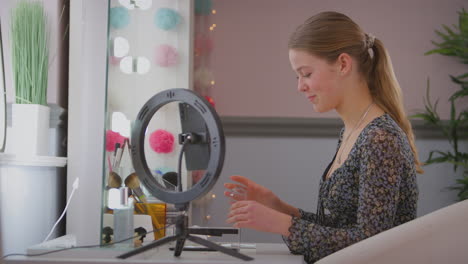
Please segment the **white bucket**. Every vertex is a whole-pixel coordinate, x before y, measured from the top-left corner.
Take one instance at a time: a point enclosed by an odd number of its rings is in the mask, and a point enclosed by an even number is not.
[[[49,134],[50,112],[50,107],[36,104],[12,104],[12,133],[13,145],[12,152],[18,155],[37,156],[47,156],[49,153]]]

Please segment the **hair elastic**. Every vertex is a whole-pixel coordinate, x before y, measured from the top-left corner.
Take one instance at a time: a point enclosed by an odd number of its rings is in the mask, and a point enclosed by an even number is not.
[[[365,43],[364,43],[367,48],[368,49],[373,48],[375,39],[375,36],[369,33],[365,33]]]

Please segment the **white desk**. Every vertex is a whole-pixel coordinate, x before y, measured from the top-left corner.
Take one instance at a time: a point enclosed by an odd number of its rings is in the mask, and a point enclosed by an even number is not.
[[[251,256],[255,259],[247,262],[218,252],[199,252],[183,251],[180,257],[174,257],[172,252],[166,247],[162,246],[142,253],[124,260],[115,257],[126,251],[111,248],[85,249],[74,249],[37,257],[29,257],[13,256],[6,259],[4,264],[18,264],[29,263],[40,264],[57,263],[68,264],[91,263],[106,263],[110,264],[117,263],[157,263],[161,264],[170,263],[189,263],[194,264],[217,263],[242,263],[263,264],[304,263],[302,255],[291,255],[285,244],[256,243],[256,250],[250,249],[241,249],[241,253]]]

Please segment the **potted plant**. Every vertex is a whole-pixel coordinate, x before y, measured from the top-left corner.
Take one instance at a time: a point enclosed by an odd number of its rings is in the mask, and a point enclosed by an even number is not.
[[[37,1],[35,2],[22,0],[17,3],[16,7],[12,9],[11,16],[11,36],[12,60],[15,94],[15,104],[12,105],[12,123],[14,147],[13,149],[16,154],[48,155],[48,146],[50,109],[47,105],[48,63],[49,50],[48,45],[47,19],[42,2]]]
[[[457,76],[450,76],[451,80],[458,85],[460,89],[454,92],[449,99],[451,107],[450,120],[441,120],[437,112],[437,106],[438,100],[432,103],[429,96],[429,80],[427,86],[427,92],[425,100],[425,111],[417,114],[412,117],[424,119],[427,123],[441,131],[448,140],[452,150],[450,151],[432,150],[425,164],[441,163],[448,162],[454,164],[454,173],[459,169],[463,169],[463,176],[455,181],[458,183],[450,188],[458,191],[458,196],[459,200],[463,200],[468,199],[468,151],[460,149],[459,140],[468,138],[468,109],[465,105],[463,110],[456,108],[464,106],[458,103],[460,99],[468,96],[468,73]],[[436,48],[427,52],[426,55],[433,54],[438,54],[456,57],[462,64],[468,64],[468,14],[463,8],[459,13],[459,23],[450,27],[443,25],[444,31],[434,31],[443,40],[439,42],[432,41]]]

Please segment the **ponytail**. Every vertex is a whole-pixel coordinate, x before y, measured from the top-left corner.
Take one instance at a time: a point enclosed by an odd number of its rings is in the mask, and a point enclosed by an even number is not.
[[[368,77],[371,94],[376,104],[392,117],[395,121],[406,134],[415,159],[416,171],[419,173],[423,173],[422,164],[418,157],[418,152],[415,143],[414,135],[411,124],[404,111],[403,100],[400,86],[395,76],[390,58],[383,44],[379,39],[375,39],[372,49],[373,55],[373,66]]]

